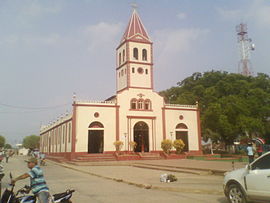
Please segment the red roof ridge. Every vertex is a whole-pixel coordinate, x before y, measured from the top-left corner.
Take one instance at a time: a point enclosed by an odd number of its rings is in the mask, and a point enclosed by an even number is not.
[[[136,35],[140,35],[144,39],[150,42],[152,42],[151,41],[147,32],[136,10],[135,8],[132,14],[129,22],[124,34],[121,40],[121,42],[122,42],[131,38],[135,36]]]

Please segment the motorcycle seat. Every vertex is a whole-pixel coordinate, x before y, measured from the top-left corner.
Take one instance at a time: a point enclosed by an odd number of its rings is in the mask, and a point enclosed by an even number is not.
[[[70,193],[66,192],[61,193],[55,194],[53,195],[54,199],[59,199],[64,197],[68,195]]]

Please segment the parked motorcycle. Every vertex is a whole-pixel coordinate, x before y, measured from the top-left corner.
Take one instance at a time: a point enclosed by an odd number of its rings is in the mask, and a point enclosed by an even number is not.
[[[10,184],[11,188],[7,188],[3,194],[0,203],[36,203],[37,201],[37,197],[34,195],[29,193],[31,189],[28,185],[27,187],[27,185],[20,189],[15,193],[14,190],[15,185],[14,184]],[[73,191],[74,192],[76,191],[74,190],[67,190],[66,192],[55,194],[51,196],[51,202],[54,203],[72,203],[71,199]],[[11,180],[12,179],[12,175],[10,175]]]

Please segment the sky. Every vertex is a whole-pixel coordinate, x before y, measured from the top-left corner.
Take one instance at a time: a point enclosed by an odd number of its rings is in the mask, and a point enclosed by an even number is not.
[[[196,72],[204,72],[215,70],[237,73],[240,53],[235,26],[241,23],[246,23],[248,27],[248,34],[256,46],[250,57],[254,74],[263,73],[270,75],[270,0],[142,0],[45,0],[0,0],[0,134],[6,138],[6,142],[12,144],[21,143],[24,137],[34,134],[39,135],[40,126],[55,120],[64,114],[71,112],[72,97],[75,92],[77,100],[105,100],[116,93],[116,48],[119,44],[132,12],[131,4],[135,2],[138,6],[137,11],[153,43],[154,71],[154,91],[161,91],[169,88]]]

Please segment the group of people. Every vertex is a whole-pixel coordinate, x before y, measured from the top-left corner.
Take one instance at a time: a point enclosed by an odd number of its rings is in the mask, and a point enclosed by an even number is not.
[[[259,157],[260,156],[261,156],[263,152],[263,150],[262,145],[258,145],[256,148],[256,145],[254,143],[250,142],[249,144],[248,142],[247,150],[247,154],[249,159],[249,163],[253,162],[254,161],[255,153],[257,153]]]
[[[6,163],[8,163],[9,157],[13,155],[13,153],[8,150],[4,150],[6,151],[0,151],[0,158],[1,162],[5,157]]]

